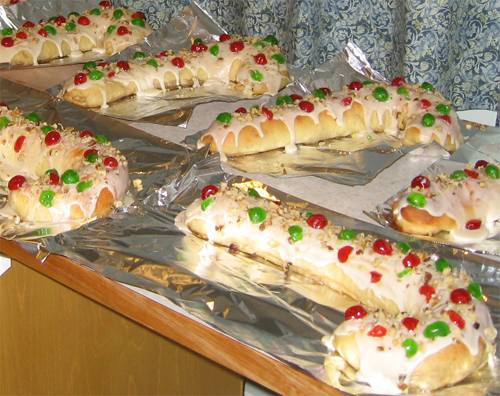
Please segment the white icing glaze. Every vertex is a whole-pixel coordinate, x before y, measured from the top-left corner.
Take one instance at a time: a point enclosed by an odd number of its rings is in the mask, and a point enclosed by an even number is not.
[[[212,242],[230,247],[235,250],[264,257],[275,264],[294,269],[298,268],[358,300],[364,298],[363,303],[372,307],[363,319],[349,320],[341,324],[325,345],[334,350],[332,342],[336,336],[355,333],[360,352],[360,367],[357,373],[357,379],[370,385],[376,393],[399,394],[409,382],[412,372],[425,358],[460,340],[476,355],[480,337],[488,346],[488,353],[493,353],[496,334],[485,301],[472,298],[471,303],[457,304],[450,301],[450,293],[457,288],[467,288],[473,280],[464,272],[447,267],[441,272],[436,269],[435,262],[439,257],[432,257],[423,252],[412,252],[420,258],[420,263],[407,274],[401,275],[405,268],[403,260],[409,253],[404,253],[396,244],[392,244],[393,254],[385,255],[377,253],[373,246],[377,236],[358,234],[353,240],[338,239],[342,228],[329,223],[323,230],[310,227],[302,210],[278,204],[266,199],[253,197],[235,188],[222,185],[220,191],[208,198],[214,201],[203,210],[202,199],[197,199],[176,217],[176,225],[185,232],[191,232],[190,223],[200,220],[206,225],[206,235],[201,235]],[[423,333],[426,326],[437,321],[444,321],[451,330],[450,335],[429,339],[424,337]],[[407,338],[412,338],[419,344],[419,353],[408,359],[402,342]],[[250,220],[248,210],[255,207],[263,208],[267,215],[266,220],[255,224]],[[420,321],[415,331],[409,331],[402,323],[402,319],[408,316],[416,318]],[[463,330],[453,323],[448,314],[449,309],[456,312],[466,321]],[[388,331],[385,337],[373,337],[366,334],[376,325],[384,326]],[[429,301],[418,291],[423,284],[432,285],[436,292]],[[302,227],[302,239],[293,243],[289,229],[293,224]],[[349,245],[354,248],[344,263],[339,258],[339,250]],[[373,270],[381,275],[381,279],[375,283],[371,282]],[[346,285],[349,280],[365,294],[360,294]],[[392,301],[395,307],[385,304],[386,299]],[[329,278],[337,278],[336,282],[328,282]],[[392,313],[380,309],[388,308]]]
[[[126,159],[109,142],[101,143],[94,137],[82,137],[71,128],[62,130],[56,125],[51,126],[61,137],[59,143],[49,146],[44,142],[46,135],[40,128],[47,127],[47,123],[27,121],[19,110],[10,110],[0,105],[0,120],[7,124],[0,131],[0,176],[3,182],[7,182],[16,175],[22,175],[27,179],[20,189],[10,191],[7,204],[0,214],[7,215],[13,212],[23,220],[30,222],[58,222],[73,219],[71,209],[73,205],[77,205],[83,213],[83,217],[79,217],[78,220],[90,219],[95,215],[96,205],[102,191],[106,189],[113,195],[115,206],[119,206],[123,197],[128,190],[129,177]],[[49,176],[44,173],[54,168],[60,176],[69,169],[76,171],[79,177],[79,182],[91,182],[91,186],[81,192],[77,191],[78,183],[65,184],[61,179],[58,184],[49,185]],[[44,206],[40,201],[41,192],[51,190],[54,194],[51,206]],[[98,160],[92,163],[84,159],[84,153],[90,149],[97,150]],[[108,156],[117,160],[117,167],[107,166],[103,163]],[[22,204],[23,215],[15,211],[21,199],[27,199],[27,205]],[[14,148],[20,137],[26,138],[17,153]],[[48,211],[49,215],[40,213]]]
[[[111,55],[131,45],[139,42],[153,31],[146,22],[144,27],[132,24],[134,12],[125,8],[101,7],[95,9],[101,14],[95,15],[89,10],[78,16],[72,15],[59,24],[55,21],[42,23],[36,23],[34,27],[22,27],[13,30],[11,35],[4,36],[1,40],[14,39],[13,46],[5,46],[3,40],[0,46],[0,62],[6,62],[27,65],[39,63],[42,52],[47,45],[52,45],[56,49],[51,51],[52,57],[42,61],[47,61],[55,58],[68,56],[73,57],[81,57],[83,49]],[[32,61],[26,57],[19,62],[12,59],[22,51],[31,55]],[[86,17],[90,23],[86,25],[79,23],[79,17]],[[122,35],[118,32],[120,28],[126,28],[128,33]],[[113,16],[115,12],[123,13],[118,19]],[[117,26],[112,32],[108,33],[109,26]],[[88,42],[93,44],[87,49]],[[44,36],[39,33],[45,31]]]
[[[99,87],[105,96],[106,85],[112,82],[127,86],[132,83],[137,87],[136,91],[144,95],[148,93],[156,94],[168,90],[189,87],[207,86],[221,84],[232,87],[247,94],[254,94],[256,87],[265,86],[265,93],[276,94],[283,86],[282,80],[289,82],[289,75],[286,62],[281,63],[272,56],[282,56],[278,46],[256,38],[243,38],[237,37],[226,41],[205,44],[206,49],[200,52],[196,52],[191,49],[184,49],[176,53],[172,51],[166,51],[154,57],[149,57],[142,59],[132,59],[127,62],[131,70],[124,70],[116,64],[96,68],[104,73],[103,78],[96,80],[87,79],[83,84],[75,84],[75,79],[70,79],[65,83],[61,93],[70,92],[76,89],[84,91],[95,86]],[[255,59],[257,55],[264,56],[266,60],[266,64],[258,64]],[[232,51],[231,46],[238,42],[242,44],[242,50]],[[180,67],[173,64],[172,60],[181,58],[183,65]],[[260,73],[261,79],[255,80],[251,75],[256,72]],[[181,81],[181,74],[190,76],[189,81]],[[242,63],[233,76],[234,66],[238,63]],[[171,84],[166,83],[166,76],[174,80]],[[215,55],[214,48],[219,49]],[[107,104],[106,97],[103,104]]]
[[[451,146],[456,150],[463,142],[463,138],[455,111],[451,109],[449,116],[449,124],[444,120],[436,109],[436,105],[441,104],[451,105],[437,92],[431,92],[421,88],[417,85],[403,84],[408,92],[408,99],[405,95],[396,93],[399,87],[383,84],[365,85],[361,90],[350,90],[346,87],[342,90],[332,92],[323,99],[307,95],[302,99],[313,105],[314,109],[310,112],[303,111],[299,105],[300,100],[295,100],[293,105],[272,106],[268,108],[273,114],[273,120],[280,120],[284,122],[289,132],[291,142],[286,146],[287,152],[293,152],[295,145],[305,142],[296,140],[295,127],[297,116],[310,116],[316,124],[320,123],[319,115],[324,112],[332,117],[340,128],[331,131],[327,139],[356,135],[360,138],[374,132],[380,133],[403,140],[410,128],[415,127],[420,131],[418,144],[424,144],[436,141],[442,145],[448,144],[447,139],[451,139]],[[202,141],[204,137],[209,136],[213,138],[215,145],[223,160],[227,160],[223,146],[229,134],[234,134],[237,148],[241,130],[247,126],[252,126],[257,130],[260,136],[264,137],[261,126],[268,121],[268,116],[260,110],[253,108],[249,114],[244,115],[234,113],[230,122],[226,124],[215,120],[201,137],[199,143],[199,147],[204,145]],[[345,124],[344,115],[356,103],[361,104],[364,110],[364,122],[365,128],[360,130],[358,126],[352,128]],[[387,101],[379,101],[373,98],[373,90],[378,87],[385,88],[389,95]],[[436,120],[433,126],[426,127],[422,126],[422,118],[427,113],[432,114]],[[373,130],[371,121],[376,119],[381,126]],[[426,109],[422,104],[422,100],[430,101],[430,106]],[[351,103],[347,104],[343,102],[347,98],[352,98]],[[239,153],[244,154],[254,153],[250,151]]]
[[[402,218],[401,210],[409,205],[408,200],[409,195],[416,192],[424,195],[426,204],[422,209],[435,217],[440,217],[446,214],[456,222],[458,228],[451,230],[437,230],[436,232],[444,231],[449,232],[448,239],[458,242],[480,242],[497,235],[500,230],[499,220],[500,216],[500,207],[498,203],[500,196],[500,180],[489,177],[485,172],[485,167],[474,169],[470,163],[464,168],[477,174],[477,178],[467,177],[457,180],[450,179],[450,174],[430,175],[425,176],[431,181],[429,189],[411,188],[398,195],[395,199],[396,204],[393,209],[393,216],[398,219]],[[480,220],[482,226],[478,229],[467,229],[466,224],[471,220]]]

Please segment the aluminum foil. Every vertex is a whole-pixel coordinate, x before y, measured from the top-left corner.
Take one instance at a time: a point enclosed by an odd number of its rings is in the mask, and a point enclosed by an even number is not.
[[[449,160],[443,159],[432,165],[424,174],[438,175],[443,172],[449,174],[456,170],[464,169],[465,164],[470,163],[474,164],[481,159],[498,163],[500,162],[500,128],[496,127],[489,127],[478,132],[451,156]],[[498,234],[481,242],[471,243],[462,243],[453,241],[448,239],[444,236],[435,237],[417,236],[419,238],[435,242],[439,244],[452,246],[481,254],[486,254],[500,256],[500,234]],[[407,190],[407,186],[383,203],[379,204],[373,211],[365,213],[371,218],[385,227],[397,229],[391,220],[392,207],[397,195]]]
[[[471,255],[464,251],[413,239],[391,230],[357,220],[311,204],[250,179],[224,172],[218,159],[210,156],[195,165],[182,178],[175,180],[156,191],[144,200],[106,218],[99,219],[76,230],[39,240],[42,248],[37,255],[43,259],[52,254],[60,254],[111,279],[162,295],[174,304],[206,325],[299,370],[332,385],[323,367],[323,360],[329,353],[321,341],[324,336],[330,335],[343,318],[343,312],[352,302],[330,290],[294,274],[244,256],[231,254],[225,249],[185,234],[175,227],[174,218],[200,194],[200,190],[207,184],[217,184],[224,181],[230,184],[260,186],[282,201],[310,211],[323,213],[335,223],[360,232],[374,233],[395,241],[406,241],[416,248],[445,256],[456,266],[467,270],[484,289],[496,328],[500,330],[500,263],[487,257]],[[464,385],[431,394],[438,396],[449,395],[453,389],[461,395],[493,394],[492,375],[489,371]],[[345,384],[335,384],[345,391],[356,391]]]
[[[54,0],[43,1],[33,0],[35,1],[24,2],[12,5],[8,7],[0,7],[0,29],[7,28],[18,28],[28,21],[36,22],[42,19],[46,20],[54,16],[61,15],[67,15],[72,12],[81,12],[98,7],[101,0],[80,0],[76,1]],[[106,54],[90,51],[79,57],[68,57],[30,66],[11,65],[8,63],[0,63],[0,70],[7,69],[25,69],[84,63],[90,61],[102,60],[108,56]],[[113,6],[118,7],[126,5],[120,0],[113,0]]]
[[[378,174],[407,153],[411,153],[418,149],[420,154],[424,151],[430,156],[448,157],[449,153],[436,143],[418,146],[402,147],[400,139],[388,138],[374,135],[371,141],[352,138],[334,139],[311,146],[301,145],[296,153],[289,154],[282,149],[250,155],[228,158],[226,164],[232,168],[249,173],[262,173],[275,177],[292,177],[312,175],[337,183],[353,186],[367,184]],[[327,87],[333,91],[338,90],[353,80],[370,80],[387,83],[388,80],[372,68],[365,55],[353,42],[349,44],[331,59],[310,72],[301,76],[278,94],[262,105],[274,104],[277,96],[288,94],[298,94],[303,96],[318,88]],[[185,138],[185,142],[195,148],[204,130]],[[461,122],[462,133],[468,138],[477,132],[477,128],[470,128]]]
[[[27,113],[35,111],[39,113],[45,121],[51,124],[56,123],[66,127],[71,126],[78,130],[90,130],[97,134],[101,134],[107,137],[128,159],[131,180],[130,189],[126,202],[130,204],[137,200],[143,200],[172,180],[181,176],[198,161],[206,156],[206,151],[197,151],[156,137],[117,121],[71,105],[63,101],[56,100],[49,94],[0,78],[0,102],[8,104],[11,109],[17,107]],[[83,225],[75,222],[52,224],[17,224],[0,218],[0,233],[3,238],[29,239],[61,232]],[[5,200],[8,195],[7,184],[4,180],[0,185],[0,198]]]

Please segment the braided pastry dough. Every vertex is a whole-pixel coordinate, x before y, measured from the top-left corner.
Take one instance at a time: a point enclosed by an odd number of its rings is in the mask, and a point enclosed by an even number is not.
[[[263,39],[253,38],[231,38],[227,35],[222,35],[220,42],[206,44],[195,42],[190,49],[184,49],[176,53],[172,51],[159,52],[155,57],[148,57],[140,51],[132,60],[98,65],[94,70],[82,71],[65,83],[61,92],[63,99],[84,107],[105,107],[109,103],[138,93],[149,94],[178,89],[221,84],[250,95],[275,94],[290,82],[290,78],[285,59],[277,45],[277,40],[271,35]]]
[[[302,97],[298,95],[286,95],[278,98],[274,107],[253,107],[248,111],[240,107],[234,114],[222,113],[202,135],[198,143],[199,147],[210,145],[211,152],[219,152],[223,161],[229,156],[237,156],[262,152],[282,148],[291,153],[297,149],[296,144],[315,144],[330,139],[345,137],[352,137],[356,139],[369,139],[375,133],[399,139],[404,146],[424,144],[434,141],[453,153],[464,141],[455,111],[451,106],[430,84],[412,85],[404,83],[402,79],[395,79],[391,85],[381,83],[364,85],[356,80],[339,91],[330,92],[327,88],[314,90],[313,94]]]
[[[479,286],[466,273],[455,268],[443,257],[435,257],[419,251],[413,251],[407,243],[395,244],[375,236],[356,232],[334,225],[321,214],[305,214],[302,210],[256,196],[251,190],[245,192],[222,184],[220,190],[211,186],[204,189],[201,198],[196,200],[177,216],[176,223],[179,228],[216,244],[229,247],[233,252],[243,252],[263,258],[270,263],[298,273],[343,293],[361,303],[346,310],[346,321],[337,328],[331,338],[325,341],[327,346],[337,351],[345,361],[346,371],[357,381],[369,384],[376,393],[399,394],[414,390],[431,390],[459,382],[483,366],[494,353],[496,333]]]
[[[0,104],[0,172],[2,180],[8,183],[9,192],[7,204],[2,210],[2,214],[19,220],[37,223],[64,222],[70,220],[80,221],[107,214],[121,204],[121,200],[128,190],[129,180],[127,161],[107,140],[104,136],[94,135],[89,131],[76,132],[73,128],[62,129],[56,125],[49,125],[41,120],[35,112],[25,116],[19,109],[11,110],[4,104]]]
[[[105,0],[100,2],[100,7],[85,12],[81,14],[71,13],[67,18],[61,15],[51,18],[47,21],[41,21],[36,24],[30,21],[25,22],[23,26],[17,29],[8,28],[2,30],[2,38],[0,42],[0,62],[6,62],[15,65],[31,65],[66,57],[79,57],[85,52],[91,51],[112,55],[142,40],[153,31],[146,22],[144,12],[134,12],[127,8],[113,8],[110,2]]]

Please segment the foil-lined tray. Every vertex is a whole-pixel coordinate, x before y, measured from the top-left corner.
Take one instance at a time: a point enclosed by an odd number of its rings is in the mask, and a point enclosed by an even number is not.
[[[360,232],[374,233],[394,241],[406,241],[415,248],[446,256],[455,266],[466,269],[484,289],[496,328],[500,330],[500,263],[487,257],[472,255],[465,251],[410,238],[394,231],[357,220],[311,204],[265,185],[256,180],[225,173],[216,157],[210,156],[189,170],[184,177],[167,184],[144,200],[106,218],[99,219],[78,229],[41,240],[38,257],[43,259],[52,254],[60,254],[111,279],[159,294],[208,326],[270,356],[308,373],[319,380],[332,384],[323,367],[323,361],[329,352],[320,340],[329,335],[343,319],[343,312],[352,302],[330,290],[282,269],[238,255],[182,232],[175,225],[175,217],[198,196],[205,185],[223,182],[234,185],[258,187],[280,200],[304,210],[323,213],[334,223]],[[490,394],[493,384],[492,373],[484,374],[463,385],[431,394],[438,396],[450,395],[453,390],[462,395]],[[342,384],[335,384],[343,390],[355,392],[355,388]]]
[[[456,170],[464,169],[466,163],[474,164],[480,159],[500,163],[500,129],[495,127],[490,127],[478,132],[451,156],[450,159],[444,159],[440,160],[431,166],[424,174],[430,174],[436,176],[443,172],[449,174]],[[485,240],[474,242],[462,242],[450,240],[446,235],[430,236],[414,236],[417,238],[435,242],[436,243],[455,247],[481,254],[500,255],[500,234],[497,234]],[[396,196],[407,190],[408,186],[396,193],[383,203],[379,204],[374,210],[365,213],[371,218],[385,227],[397,229],[392,220],[392,207],[396,199]]]
[[[6,103],[11,109],[18,108],[26,113],[33,112],[39,113],[43,120],[51,124],[56,123],[66,127],[70,126],[78,130],[89,130],[107,137],[128,159],[131,180],[129,194],[126,200],[129,204],[137,200],[143,200],[172,180],[181,176],[186,172],[197,162],[206,156],[206,152],[194,150],[153,136],[110,118],[93,113],[71,105],[63,101],[58,101],[46,92],[38,91],[5,79],[0,78],[0,102]],[[73,222],[52,224],[32,224],[24,223],[18,224],[4,218],[0,218],[0,235],[5,238],[26,239],[37,238],[41,236],[54,234],[78,227],[82,224]],[[5,201],[8,195],[7,181],[0,181],[0,198]]]
[[[299,145],[296,153],[288,153],[283,149],[236,157],[229,157],[225,164],[234,169],[252,174],[259,173],[281,178],[313,175],[333,182],[351,186],[364,185],[370,182],[383,170],[390,166],[405,154],[429,155],[437,158],[449,157],[449,153],[435,142],[425,145],[403,147],[400,140],[373,134],[371,140],[346,137],[332,140],[314,145]],[[265,102],[263,106],[275,103],[277,97],[286,94],[298,94],[302,96],[312,93],[314,89],[325,87],[335,91],[354,80],[370,80],[387,83],[388,81],[382,74],[372,68],[363,51],[353,43],[349,44],[331,59],[310,72],[304,73],[282,91]],[[470,139],[480,129],[460,122],[462,133],[466,139]],[[186,137],[185,143],[196,148],[197,143],[204,131],[201,131]]]

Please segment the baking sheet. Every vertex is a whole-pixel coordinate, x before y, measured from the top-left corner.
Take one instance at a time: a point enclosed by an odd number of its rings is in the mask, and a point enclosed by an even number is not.
[[[77,230],[41,240],[40,258],[52,254],[61,254],[109,278],[159,294],[212,328],[300,370],[304,371],[323,382],[330,383],[323,366],[323,360],[329,354],[321,341],[322,337],[330,334],[343,319],[342,311],[352,303],[322,286],[315,285],[310,281],[240,255],[232,255],[225,249],[216,247],[193,236],[184,234],[173,225],[176,215],[199,195],[203,186],[222,182],[235,183],[259,183],[254,180],[225,173],[216,158],[208,157],[191,169],[183,178],[166,185],[136,205],[130,206],[124,211],[88,224]],[[460,250],[412,239],[388,229],[359,221],[319,207],[264,185],[268,192],[283,201],[309,211],[323,213],[335,223],[360,232],[375,233],[392,240],[409,242],[413,247],[446,256],[455,266],[466,269],[481,284],[486,295],[496,328],[500,329],[500,263],[490,258],[472,255]],[[462,395],[490,394],[491,377],[490,373],[469,383],[466,388],[451,388],[428,395],[449,395],[452,389]]]
[[[117,121],[71,105],[63,101],[56,100],[46,92],[38,91],[5,79],[0,78],[0,102],[6,103],[12,110],[17,107],[26,112],[36,112],[40,114],[43,120],[51,124],[56,123],[66,126],[72,126],[79,130],[89,130],[107,137],[128,159],[130,174],[130,191],[126,200],[129,204],[137,200],[143,200],[170,181],[181,176],[197,162],[206,156],[206,152],[194,150],[156,137]],[[82,225],[74,222],[52,224],[16,224],[0,218],[0,232],[4,238],[28,239],[65,231]],[[0,198],[5,199],[8,194],[6,182],[0,184]]]

